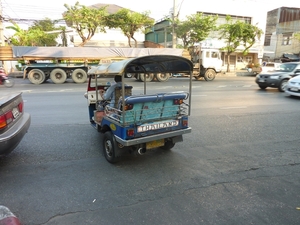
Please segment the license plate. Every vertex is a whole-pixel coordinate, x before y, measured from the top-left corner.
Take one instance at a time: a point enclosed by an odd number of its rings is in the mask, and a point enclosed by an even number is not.
[[[295,92],[299,91],[299,89],[294,87],[289,90],[293,91],[297,91]]]
[[[164,139],[159,139],[161,140],[157,140],[146,143],[146,149],[150,149],[159,147],[164,145]]]
[[[265,82],[264,79],[259,79],[258,82]]]
[[[147,131],[160,129],[165,128],[177,126],[179,125],[179,121],[177,120],[170,120],[168,121],[160,122],[145,124],[142,125],[137,127],[137,132],[145,132]]]
[[[18,109],[17,108],[13,108],[12,113],[14,118],[17,118],[20,114]]]

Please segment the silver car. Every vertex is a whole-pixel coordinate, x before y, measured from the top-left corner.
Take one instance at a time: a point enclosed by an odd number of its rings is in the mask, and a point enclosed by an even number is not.
[[[6,95],[0,97],[0,156],[8,154],[15,149],[22,139],[28,130],[31,122],[31,118],[30,114],[24,112],[24,102],[22,97],[22,93],[17,93],[15,94]]]
[[[285,91],[288,95],[296,96],[300,97],[300,76],[296,76],[296,77],[291,78],[288,82],[286,86]]]

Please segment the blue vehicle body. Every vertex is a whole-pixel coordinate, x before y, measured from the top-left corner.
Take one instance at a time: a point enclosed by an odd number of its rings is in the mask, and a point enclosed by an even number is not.
[[[126,77],[126,73],[165,72],[172,73],[186,73],[191,74],[193,70],[193,65],[191,61],[180,56],[166,55],[152,55],[129,59],[93,68],[88,72],[89,76],[88,87],[86,97],[88,100],[89,114],[91,125],[104,135],[103,140],[103,152],[108,162],[113,163],[117,161],[124,151],[135,152],[142,154],[151,149],[159,147],[166,149],[170,149],[174,146],[176,142],[183,141],[182,135],[191,132],[191,128],[188,124],[188,120],[191,110],[191,75],[189,82],[189,91],[183,91],[149,94],[147,94],[146,85],[146,80],[144,83],[144,94],[140,95],[132,95],[132,87],[124,85],[124,77]],[[106,78],[110,76],[122,76],[122,87],[115,90],[115,106],[108,106],[99,94],[99,91],[107,89],[108,85],[101,83],[101,76]]]

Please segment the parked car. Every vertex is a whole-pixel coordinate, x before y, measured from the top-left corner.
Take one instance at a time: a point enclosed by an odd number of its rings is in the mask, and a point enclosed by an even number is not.
[[[0,156],[8,154],[15,149],[22,139],[28,130],[31,122],[31,118],[30,114],[24,112],[24,102],[22,97],[22,93],[17,93],[15,94],[6,95],[0,97]]]
[[[264,72],[272,71],[279,68],[280,67],[280,63],[270,62],[266,62],[266,63],[262,65],[261,69],[261,73],[266,73]]]
[[[278,88],[279,92],[284,92],[285,88],[286,85],[289,79],[295,76],[300,75],[300,62],[290,62],[288,63],[284,63],[282,64],[277,68],[273,71],[266,72],[256,75],[256,77],[255,81],[261,89],[266,89],[267,87]]]
[[[300,76],[296,76],[296,77],[291,78],[288,82],[286,86],[285,91],[288,95],[296,96],[300,97]]]

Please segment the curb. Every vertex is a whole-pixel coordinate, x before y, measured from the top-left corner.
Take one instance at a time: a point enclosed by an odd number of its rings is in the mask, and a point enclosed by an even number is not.
[[[19,220],[7,207],[0,205],[0,225],[21,225],[21,224]]]

